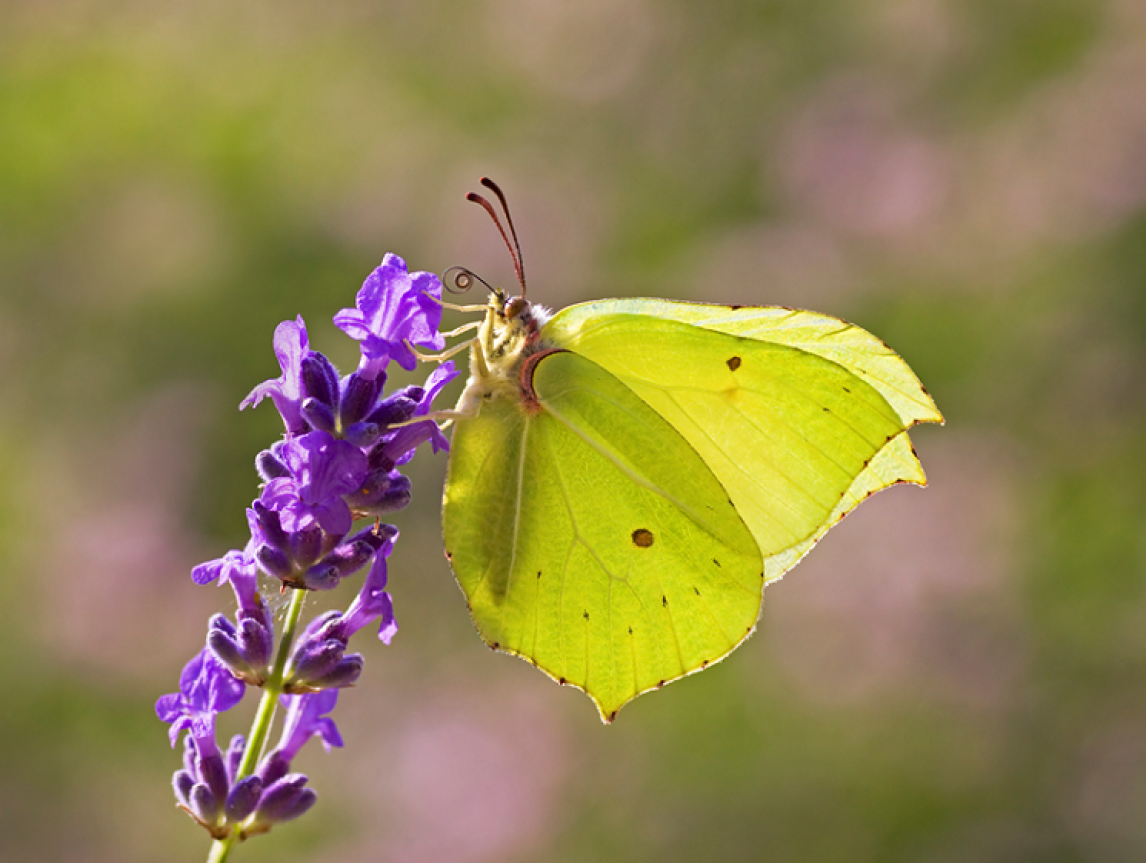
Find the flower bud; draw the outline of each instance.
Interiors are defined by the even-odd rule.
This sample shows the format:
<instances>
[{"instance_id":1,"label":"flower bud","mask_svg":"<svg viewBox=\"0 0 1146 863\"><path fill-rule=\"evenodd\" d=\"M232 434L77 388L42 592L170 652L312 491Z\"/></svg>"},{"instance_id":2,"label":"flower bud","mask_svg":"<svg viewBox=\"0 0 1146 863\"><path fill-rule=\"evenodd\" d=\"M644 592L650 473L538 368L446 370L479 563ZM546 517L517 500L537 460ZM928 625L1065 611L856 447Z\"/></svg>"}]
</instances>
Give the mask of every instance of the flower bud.
<instances>
[{"instance_id":1,"label":"flower bud","mask_svg":"<svg viewBox=\"0 0 1146 863\"><path fill-rule=\"evenodd\" d=\"M229 785L226 768L221 755L216 753L199 757L197 766L199 778L211 791L216 801L222 801L226 796Z\"/></svg>"},{"instance_id":2,"label":"flower bud","mask_svg":"<svg viewBox=\"0 0 1146 863\"><path fill-rule=\"evenodd\" d=\"M301 408L301 413L313 429L318 429L332 434L336 432L336 417L331 407L314 398L308 398L303 401Z\"/></svg>"},{"instance_id":3,"label":"flower bud","mask_svg":"<svg viewBox=\"0 0 1146 863\"><path fill-rule=\"evenodd\" d=\"M190 813L204 826L213 825L217 820L219 812L218 801L208 787L202 783L197 783L192 788L188 796Z\"/></svg>"},{"instance_id":4,"label":"flower bud","mask_svg":"<svg viewBox=\"0 0 1146 863\"><path fill-rule=\"evenodd\" d=\"M346 496L346 500L355 512L368 516L374 516L404 508L411 500L411 484L408 478L401 474L394 472L390 469L377 469L371 473L363 484L361 490ZM384 447L376 447L377 452Z\"/></svg>"},{"instance_id":5,"label":"flower bud","mask_svg":"<svg viewBox=\"0 0 1146 863\"><path fill-rule=\"evenodd\" d=\"M310 526L290 534L290 553L295 565L302 569L312 564L337 543L340 537L332 538L325 534L318 526Z\"/></svg>"},{"instance_id":6,"label":"flower bud","mask_svg":"<svg viewBox=\"0 0 1146 863\"><path fill-rule=\"evenodd\" d=\"M228 820L232 822L239 822L245 820L255 809L262 795L263 789L263 779L256 775L252 775L245 778L236 784L228 795L225 804L225 813Z\"/></svg>"},{"instance_id":7,"label":"flower bud","mask_svg":"<svg viewBox=\"0 0 1146 863\"><path fill-rule=\"evenodd\" d=\"M191 809L190 799L191 791L195 785L195 781L191 774L186 770L181 769L173 774L173 789L178 803L185 808Z\"/></svg>"},{"instance_id":8,"label":"flower bud","mask_svg":"<svg viewBox=\"0 0 1146 863\"><path fill-rule=\"evenodd\" d=\"M344 578L354 573L372 559L375 552L382 544L382 539L375 535L372 528L367 528L342 544L323 559L322 563L334 566L338 569L340 577Z\"/></svg>"},{"instance_id":9,"label":"flower bud","mask_svg":"<svg viewBox=\"0 0 1146 863\"><path fill-rule=\"evenodd\" d=\"M245 736L239 734L233 736L224 757L225 764L229 780L233 782L238 773L238 769L246 748Z\"/></svg>"},{"instance_id":10,"label":"flower bud","mask_svg":"<svg viewBox=\"0 0 1146 863\"><path fill-rule=\"evenodd\" d=\"M268 788L286 775L290 768L290 762L278 749L264 757L258 772L264 788Z\"/></svg>"},{"instance_id":11,"label":"flower bud","mask_svg":"<svg viewBox=\"0 0 1146 863\"><path fill-rule=\"evenodd\" d=\"M264 621L257 618L247 612L240 612L237 639L237 644L241 655L250 667L259 672L263 672L268 664L273 644L273 635Z\"/></svg>"},{"instance_id":12,"label":"flower bud","mask_svg":"<svg viewBox=\"0 0 1146 863\"><path fill-rule=\"evenodd\" d=\"M263 545L256 549L255 556L260 568L269 575L284 580L290 578L293 574L293 566L285 553L268 545Z\"/></svg>"},{"instance_id":13,"label":"flower bud","mask_svg":"<svg viewBox=\"0 0 1146 863\"><path fill-rule=\"evenodd\" d=\"M316 793L311 789L306 787L307 777L302 774L288 774L265 790L259 802L256 814L256 821L265 824L279 823L297 818L311 808L316 799Z\"/></svg>"},{"instance_id":14,"label":"flower bud","mask_svg":"<svg viewBox=\"0 0 1146 863\"><path fill-rule=\"evenodd\" d=\"M347 654L328 673L320 677L313 678L308 682L312 691L348 687L356 683L362 672L364 665L364 658L359 654Z\"/></svg>"},{"instance_id":15,"label":"flower bud","mask_svg":"<svg viewBox=\"0 0 1146 863\"><path fill-rule=\"evenodd\" d=\"M249 683L254 676L254 671L244 658L234 635L234 629L222 614L217 614L211 619L206 641L207 646L215 657L227 667L229 671L237 677Z\"/></svg>"},{"instance_id":16,"label":"flower bud","mask_svg":"<svg viewBox=\"0 0 1146 863\"><path fill-rule=\"evenodd\" d=\"M332 564L323 562L310 567L303 576L303 586L307 589L319 591L334 589L341 582L341 576L337 567Z\"/></svg>"},{"instance_id":17,"label":"flower bud","mask_svg":"<svg viewBox=\"0 0 1146 863\"><path fill-rule=\"evenodd\" d=\"M353 372L346 379L343 391L340 412L341 423L344 429L358 423L374 405L385 379L385 375L380 375L372 380Z\"/></svg>"},{"instance_id":18,"label":"flower bud","mask_svg":"<svg viewBox=\"0 0 1146 863\"><path fill-rule=\"evenodd\" d=\"M403 422L413 417L423 392L420 387L409 387L392 394L382 401L365 419L385 428L395 423Z\"/></svg>"},{"instance_id":19,"label":"flower bud","mask_svg":"<svg viewBox=\"0 0 1146 863\"><path fill-rule=\"evenodd\" d=\"M382 428L375 423L363 421L344 426L343 438L354 445L365 449L376 443L382 433Z\"/></svg>"},{"instance_id":20,"label":"flower bud","mask_svg":"<svg viewBox=\"0 0 1146 863\"><path fill-rule=\"evenodd\" d=\"M262 450L256 458L256 469L260 477L265 483L273 479L290 476L290 470L269 450Z\"/></svg>"},{"instance_id":21,"label":"flower bud","mask_svg":"<svg viewBox=\"0 0 1146 863\"><path fill-rule=\"evenodd\" d=\"M321 353L311 351L301 361L301 372L304 395L304 412L306 399L315 399L326 407L333 416L337 407L339 387L338 375L330 361Z\"/></svg>"}]
</instances>

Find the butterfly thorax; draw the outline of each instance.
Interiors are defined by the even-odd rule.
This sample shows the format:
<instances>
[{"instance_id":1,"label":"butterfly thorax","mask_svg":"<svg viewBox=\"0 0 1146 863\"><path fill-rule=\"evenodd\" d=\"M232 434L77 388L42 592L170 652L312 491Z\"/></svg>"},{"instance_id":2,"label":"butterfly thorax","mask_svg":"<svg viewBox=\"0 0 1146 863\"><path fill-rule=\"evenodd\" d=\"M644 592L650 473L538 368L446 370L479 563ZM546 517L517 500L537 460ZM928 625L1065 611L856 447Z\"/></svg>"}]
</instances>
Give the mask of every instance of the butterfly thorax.
<instances>
[{"instance_id":1,"label":"butterfly thorax","mask_svg":"<svg viewBox=\"0 0 1146 863\"><path fill-rule=\"evenodd\" d=\"M460 413L476 416L484 399L508 398L521 402L527 397L522 377L522 371L529 357L545 349L546 345L540 336L541 328L550 316L548 310L530 303L522 297L508 297L502 290L491 292L484 319L470 350L470 376L456 409Z\"/></svg>"}]
</instances>

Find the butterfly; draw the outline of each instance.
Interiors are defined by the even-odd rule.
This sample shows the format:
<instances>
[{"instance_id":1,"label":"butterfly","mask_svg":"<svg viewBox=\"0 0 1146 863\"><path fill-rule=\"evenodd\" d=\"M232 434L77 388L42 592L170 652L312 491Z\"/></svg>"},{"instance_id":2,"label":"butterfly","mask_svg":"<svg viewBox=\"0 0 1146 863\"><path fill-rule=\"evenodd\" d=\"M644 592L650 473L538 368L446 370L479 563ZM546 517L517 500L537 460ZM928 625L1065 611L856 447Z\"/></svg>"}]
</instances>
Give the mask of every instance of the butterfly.
<instances>
[{"instance_id":1,"label":"butterfly","mask_svg":"<svg viewBox=\"0 0 1146 863\"><path fill-rule=\"evenodd\" d=\"M478 630L489 647L522 657L562 684L584 690L607 723L627 701L722 660L755 630L766 586L792 568L830 528L867 497L896 483L927 483L906 430L919 423L944 421L935 404L906 363L876 337L849 323L826 315L780 307L725 305L649 299L607 299L574 305L553 314L525 299L524 263L505 197L495 182L481 179L500 201L508 232L488 199L473 192L467 197L488 211L510 251L523 294L515 297L492 287L486 305L452 306L484 317L454 332L477 330L477 336L432 360L469 348L470 377L455 409L440 416L454 423L443 503L444 548ZM470 288L477 276L455 267L455 288Z\"/></svg>"}]
</instances>

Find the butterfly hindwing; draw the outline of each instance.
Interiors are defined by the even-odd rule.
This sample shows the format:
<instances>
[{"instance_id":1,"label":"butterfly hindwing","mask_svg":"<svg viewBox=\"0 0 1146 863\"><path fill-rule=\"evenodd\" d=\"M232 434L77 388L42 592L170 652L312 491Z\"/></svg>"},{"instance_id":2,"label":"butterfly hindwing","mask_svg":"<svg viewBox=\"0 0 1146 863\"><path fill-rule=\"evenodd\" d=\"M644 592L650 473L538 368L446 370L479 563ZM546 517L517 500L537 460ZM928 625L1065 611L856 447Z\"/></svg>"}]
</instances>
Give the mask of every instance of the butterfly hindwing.
<instances>
[{"instance_id":1,"label":"butterfly hindwing","mask_svg":"<svg viewBox=\"0 0 1146 863\"><path fill-rule=\"evenodd\" d=\"M529 406L506 399L487 400L476 418L459 423L451 443L452 455L444 509L446 547L480 633L494 647L524 656L557 679L586 690L607 720L633 696L721 659L750 633L758 616L764 579L760 550L717 477L686 439L613 374L578 354L558 351L539 360L532 376L538 404Z\"/></svg>"}]
</instances>

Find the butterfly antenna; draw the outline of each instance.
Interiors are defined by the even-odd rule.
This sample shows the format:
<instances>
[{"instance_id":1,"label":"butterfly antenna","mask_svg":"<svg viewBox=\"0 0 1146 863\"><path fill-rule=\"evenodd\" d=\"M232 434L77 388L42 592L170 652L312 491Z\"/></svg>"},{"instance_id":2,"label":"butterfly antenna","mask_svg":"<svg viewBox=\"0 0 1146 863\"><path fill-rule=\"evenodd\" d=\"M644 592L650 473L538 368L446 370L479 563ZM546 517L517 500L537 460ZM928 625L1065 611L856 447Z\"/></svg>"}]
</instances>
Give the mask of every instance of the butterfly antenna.
<instances>
[{"instance_id":1,"label":"butterfly antenna","mask_svg":"<svg viewBox=\"0 0 1146 863\"><path fill-rule=\"evenodd\" d=\"M494 293L495 289L481 277L467 268L459 266L452 266L443 273L446 289L451 293L459 294L467 292L473 285L475 280L485 286L490 293Z\"/></svg>"},{"instance_id":2,"label":"butterfly antenna","mask_svg":"<svg viewBox=\"0 0 1146 863\"><path fill-rule=\"evenodd\" d=\"M520 246L505 195L497 184L487 177L482 177L480 181L482 185L494 192L500 202L509 228L507 232L492 204L484 197L476 193L470 192L466 197L469 201L480 204L487 212L497 227L511 255L518 281L522 289L522 296L526 295L526 286L523 262Z\"/></svg>"}]
</instances>

